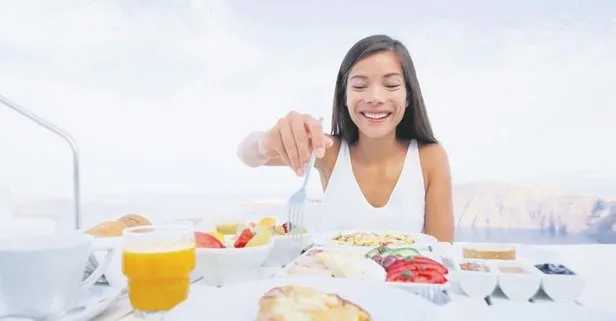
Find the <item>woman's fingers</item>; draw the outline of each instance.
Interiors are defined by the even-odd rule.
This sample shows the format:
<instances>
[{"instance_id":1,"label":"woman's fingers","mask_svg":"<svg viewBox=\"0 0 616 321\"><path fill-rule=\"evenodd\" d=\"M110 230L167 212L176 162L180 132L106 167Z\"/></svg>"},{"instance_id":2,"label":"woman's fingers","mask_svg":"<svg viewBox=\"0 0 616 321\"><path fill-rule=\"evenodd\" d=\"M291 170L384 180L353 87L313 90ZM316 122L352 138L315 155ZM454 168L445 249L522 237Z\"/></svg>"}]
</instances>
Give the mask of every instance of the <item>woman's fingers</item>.
<instances>
[{"instance_id":1,"label":"woman's fingers","mask_svg":"<svg viewBox=\"0 0 616 321\"><path fill-rule=\"evenodd\" d=\"M303 175L306 165L310 157L311 153L310 139L304 125L305 121L303 116L301 117L296 117L291 120L291 125L296 145L298 154L298 162L300 167L296 171L300 171L300 175Z\"/></svg>"},{"instance_id":2,"label":"woman's fingers","mask_svg":"<svg viewBox=\"0 0 616 321\"><path fill-rule=\"evenodd\" d=\"M315 153L318 158L324 157L325 153L325 149L331 147L333 144L333 140L325 134L323 130L322 123L314 118L310 117L306 122L306 128L308 131L311 138L311 146L315 149Z\"/></svg>"},{"instance_id":3,"label":"woman's fingers","mask_svg":"<svg viewBox=\"0 0 616 321\"><path fill-rule=\"evenodd\" d=\"M300 166L300 162L299 155L296 143L291 125L289 121L284 121L279 124L279 129L281 136L282 145L284 146L284 149L287 156L289 166L299 175L298 170Z\"/></svg>"}]
</instances>

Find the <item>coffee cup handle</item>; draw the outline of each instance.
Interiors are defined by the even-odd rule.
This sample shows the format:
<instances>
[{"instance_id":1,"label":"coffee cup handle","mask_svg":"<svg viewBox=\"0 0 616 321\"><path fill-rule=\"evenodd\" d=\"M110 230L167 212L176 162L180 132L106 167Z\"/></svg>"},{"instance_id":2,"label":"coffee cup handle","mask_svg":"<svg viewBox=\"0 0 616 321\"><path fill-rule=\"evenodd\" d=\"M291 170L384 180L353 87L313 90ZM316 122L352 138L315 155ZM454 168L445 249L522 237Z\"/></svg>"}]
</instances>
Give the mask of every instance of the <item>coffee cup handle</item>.
<instances>
[{"instance_id":1,"label":"coffee cup handle","mask_svg":"<svg viewBox=\"0 0 616 321\"><path fill-rule=\"evenodd\" d=\"M106 253L105 257L103 262L99 262L97 267L86 279L82 281L82 287L87 287L92 286L95 282L99 280L107 269L115 253L116 249L110 246L102 246L92 245L92 252L105 251Z\"/></svg>"}]
</instances>

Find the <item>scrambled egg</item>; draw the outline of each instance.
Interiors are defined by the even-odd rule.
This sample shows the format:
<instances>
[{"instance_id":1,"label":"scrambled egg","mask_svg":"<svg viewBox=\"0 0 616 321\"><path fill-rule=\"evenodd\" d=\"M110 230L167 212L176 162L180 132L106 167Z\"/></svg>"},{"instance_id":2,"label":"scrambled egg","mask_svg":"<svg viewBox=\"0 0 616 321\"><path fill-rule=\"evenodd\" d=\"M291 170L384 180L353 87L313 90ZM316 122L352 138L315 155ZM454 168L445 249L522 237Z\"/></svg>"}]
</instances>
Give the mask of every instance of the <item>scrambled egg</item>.
<instances>
[{"instance_id":1,"label":"scrambled egg","mask_svg":"<svg viewBox=\"0 0 616 321\"><path fill-rule=\"evenodd\" d=\"M340 234L333 237L332 239L337 245L343 245L374 247L379 246L385 243L389 245L411 245L415 243L415 239L412 235L401 233L391 232L379 233L375 233L355 232L357 233L344 234Z\"/></svg>"}]
</instances>

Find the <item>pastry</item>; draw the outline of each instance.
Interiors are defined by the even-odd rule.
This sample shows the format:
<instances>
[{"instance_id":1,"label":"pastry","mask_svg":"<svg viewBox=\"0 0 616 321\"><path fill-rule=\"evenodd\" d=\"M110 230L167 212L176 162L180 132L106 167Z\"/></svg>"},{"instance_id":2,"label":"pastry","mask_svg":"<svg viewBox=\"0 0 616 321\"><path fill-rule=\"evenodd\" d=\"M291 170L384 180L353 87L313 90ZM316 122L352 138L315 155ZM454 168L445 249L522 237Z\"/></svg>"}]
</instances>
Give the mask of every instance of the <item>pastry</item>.
<instances>
[{"instance_id":1,"label":"pastry","mask_svg":"<svg viewBox=\"0 0 616 321\"><path fill-rule=\"evenodd\" d=\"M142 216L135 214L130 213L132 214L127 214L119 218L118 221L119 221L123 222L126 227L133 227L138 226L151 225L151 222L146 218Z\"/></svg>"},{"instance_id":2,"label":"pastry","mask_svg":"<svg viewBox=\"0 0 616 321\"><path fill-rule=\"evenodd\" d=\"M122 232L126 227L122 222L118 221L107 221L98 224L91 228L86 231L85 233L98 237L115 237L122 236Z\"/></svg>"},{"instance_id":3,"label":"pastry","mask_svg":"<svg viewBox=\"0 0 616 321\"><path fill-rule=\"evenodd\" d=\"M324 321L371 321L373 320L369 313L361 307L335 294L329 294L321 292L311 288L295 285L288 285L280 287L272 288L262 296L259 302L259 311L254 321L311 321L315 320Z\"/></svg>"},{"instance_id":4,"label":"pastry","mask_svg":"<svg viewBox=\"0 0 616 321\"><path fill-rule=\"evenodd\" d=\"M500 260L516 260L516 251L515 247L496 247L492 248L486 247L463 247L462 251L464 258L469 259L477 259Z\"/></svg>"},{"instance_id":5,"label":"pastry","mask_svg":"<svg viewBox=\"0 0 616 321\"><path fill-rule=\"evenodd\" d=\"M147 226L152 224L147 218L136 214L127 214L114 221L108 221L100 223L89 229L84 232L97 237L117 237L122 236L124 229L137 226Z\"/></svg>"}]
</instances>

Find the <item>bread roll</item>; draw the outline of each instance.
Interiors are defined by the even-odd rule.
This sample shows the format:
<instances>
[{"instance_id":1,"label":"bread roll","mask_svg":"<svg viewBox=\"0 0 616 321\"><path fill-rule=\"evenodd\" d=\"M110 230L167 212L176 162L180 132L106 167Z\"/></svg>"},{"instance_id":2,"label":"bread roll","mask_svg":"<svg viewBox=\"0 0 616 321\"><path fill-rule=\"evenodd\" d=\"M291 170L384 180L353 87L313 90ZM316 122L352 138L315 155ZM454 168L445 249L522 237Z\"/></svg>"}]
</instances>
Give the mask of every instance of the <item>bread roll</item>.
<instances>
[{"instance_id":1,"label":"bread roll","mask_svg":"<svg viewBox=\"0 0 616 321\"><path fill-rule=\"evenodd\" d=\"M123 231L126 227L122 222L118 221L108 221L106 222L102 222L87 230L85 233L98 237L115 237L122 236Z\"/></svg>"},{"instance_id":2,"label":"bread roll","mask_svg":"<svg viewBox=\"0 0 616 321\"><path fill-rule=\"evenodd\" d=\"M141 226L147 226L152 224L147 218L136 214L128 214L119 218L118 220L102 222L84 232L97 237L117 237L122 236L124 229L132 227Z\"/></svg>"},{"instance_id":3,"label":"bread roll","mask_svg":"<svg viewBox=\"0 0 616 321\"><path fill-rule=\"evenodd\" d=\"M130 213L132 214L127 214L119 218L118 221L122 222L126 227L132 227L141 226L152 225L150 221L146 218L142 216L136 214Z\"/></svg>"}]
</instances>

